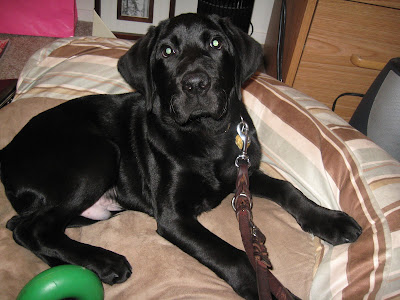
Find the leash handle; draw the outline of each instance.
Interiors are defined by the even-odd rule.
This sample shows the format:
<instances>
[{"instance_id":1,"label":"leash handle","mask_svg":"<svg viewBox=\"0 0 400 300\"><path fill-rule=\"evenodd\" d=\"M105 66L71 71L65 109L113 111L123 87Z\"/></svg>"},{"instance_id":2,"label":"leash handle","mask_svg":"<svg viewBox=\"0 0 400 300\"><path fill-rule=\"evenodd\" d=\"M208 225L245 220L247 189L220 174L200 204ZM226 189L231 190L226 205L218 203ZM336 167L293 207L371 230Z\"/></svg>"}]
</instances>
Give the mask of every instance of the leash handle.
<instances>
[{"instance_id":1,"label":"leash handle","mask_svg":"<svg viewBox=\"0 0 400 300\"><path fill-rule=\"evenodd\" d=\"M238 221L243 244L247 255L253 267L256 272L259 297L260 300L268 300L272 299L272 293L278 300L290 300L299 299L288 291L270 271L272 267L265 244L266 239L265 236L257 226L253 223L252 208L252 204L251 195L249 189L249 181L248 170L249 166L243 161L238 168L238 175L236 185L236 192L232 202Z\"/></svg>"},{"instance_id":2,"label":"leash handle","mask_svg":"<svg viewBox=\"0 0 400 300\"><path fill-rule=\"evenodd\" d=\"M292 300L298 298L290 293L269 270L273 268L265 245L266 240L265 236L257 226L253 223L252 208L252 197L249 188L250 185L248 171L250 165L250 161L247 154L247 150L249 145L248 140L248 125L242 118L237 128L238 134L243 141L242 152L236 159L235 164L238 170L235 195L232 200L232 206L236 214L243 243L246 253L256 273L258 290L260 300L271 300L273 295L280 300Z\"/></svg>"}]
</instances>

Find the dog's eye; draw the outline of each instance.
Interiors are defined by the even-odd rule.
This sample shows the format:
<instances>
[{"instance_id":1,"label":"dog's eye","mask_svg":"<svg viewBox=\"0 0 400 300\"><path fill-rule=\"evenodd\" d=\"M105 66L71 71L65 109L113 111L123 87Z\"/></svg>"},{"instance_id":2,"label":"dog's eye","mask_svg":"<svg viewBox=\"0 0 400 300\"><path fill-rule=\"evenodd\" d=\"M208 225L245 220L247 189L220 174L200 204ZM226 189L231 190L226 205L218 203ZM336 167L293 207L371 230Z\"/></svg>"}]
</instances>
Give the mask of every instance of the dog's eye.
<instances>
[{"instance_id":1,"label":"dog's eye","mask_svg":"<svg viewBox=\"0 0 400 300\"><path fill-rule=\"evenodd\" d=\"M222 43L220 38L213 38L210 43L210 47L215 49L220 50L222 47Z\"/></svg>"},{"instance_id":2,"label":"dog's eye","mask_svg":"<svg viewBox=\"0 0 400 300\"><path fill-rule=\"evenodd\" d=\"M174 49L169 46L164 46L162 49L162 56L165 58L172 56L171 55L175 54L175 53Z\"/></svg>"}]
</instances>

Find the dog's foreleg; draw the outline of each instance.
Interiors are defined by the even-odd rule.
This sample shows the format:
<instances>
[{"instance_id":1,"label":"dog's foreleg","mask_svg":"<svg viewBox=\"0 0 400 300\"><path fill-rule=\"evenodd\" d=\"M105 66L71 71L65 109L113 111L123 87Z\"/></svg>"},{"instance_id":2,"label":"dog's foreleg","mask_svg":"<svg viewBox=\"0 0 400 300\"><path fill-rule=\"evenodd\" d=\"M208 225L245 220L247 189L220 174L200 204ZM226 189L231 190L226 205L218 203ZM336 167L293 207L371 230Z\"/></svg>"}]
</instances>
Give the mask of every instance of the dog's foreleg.
<instances>
[{"instance_id":1,"label":"dog's foreleg","mask_svg":"<svg viewBox=\"0 0 400 300\"><path fill-rule=\"evenodd\" d=\"M157 232L162 236L196 259L216 273L220 277L230 284L238 294L247 299L258 299L255 273L245 253L235 248L218 237L209 231L204 227L193 217L180 217L171 212L164 212L162 216L158 218L158 222Z\"/></svg>"},{"instance_id":2,"label":"dog's foreleg","mask_svg":"<svg viewBox=\"0 0 400 300\"><path fill-rule=\"evenodd\" d=\"M66 264L71 264L83 266L95 272L103 282L110 284L124 282L131 274L131 267L125 257L107 250L78 242L71 239L63 232L69 221L66 217L65 209L55 208L49 208L24 216L13 222L13 236L15 241L22 246L30 250L41 259L51 266Z\"/></svg>"},{"instance_id":3,"label":"dog's foreleg","mask_svg":"<svg viewBox=\"0 0 400 300\"><path fill-rule=\"evenodd\" d=\"M253 173L250 178L250 190L255 195L270 199L278 204L293 216L297 221L304 231L311 233L334 245L356 241L362 232L361 228L355 220L342 211L330 210L320 206L310 200L290 183L270 177L258 170Z\"/></svg>"}]
</instances>

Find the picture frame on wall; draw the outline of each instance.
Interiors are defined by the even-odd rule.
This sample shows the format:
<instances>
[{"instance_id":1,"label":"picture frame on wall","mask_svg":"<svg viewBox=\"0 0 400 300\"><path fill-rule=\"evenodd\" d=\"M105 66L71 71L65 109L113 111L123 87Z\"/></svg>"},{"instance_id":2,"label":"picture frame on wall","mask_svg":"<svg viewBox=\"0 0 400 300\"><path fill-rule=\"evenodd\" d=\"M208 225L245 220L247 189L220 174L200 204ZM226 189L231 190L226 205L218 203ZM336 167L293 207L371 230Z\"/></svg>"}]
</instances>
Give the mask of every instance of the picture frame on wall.
<instances>
[{"instance_id":1,"label":"picture frame on wall","mask_svg":"<svg viewBox=\"0 0 400 300\"><path fill-rule=\"evenodd\" d=\"M95 12L99 15L103 22L117 38L135 40L140 38L146 34L150 26L156 26L161 21L175 16L175 8L176 0L95 0Z\"/></svg>"},{"instance_id":2,"label":"picture frame on wall","mask_svg":"<svg viewBox=\"0 0 400 300\"><path fill-rule=\"evenodd\" d=\"M132 21L139 22L152 23L153 21L154 0L117 0L117 19L122 20Z\"/></svg>"}]
</instances>

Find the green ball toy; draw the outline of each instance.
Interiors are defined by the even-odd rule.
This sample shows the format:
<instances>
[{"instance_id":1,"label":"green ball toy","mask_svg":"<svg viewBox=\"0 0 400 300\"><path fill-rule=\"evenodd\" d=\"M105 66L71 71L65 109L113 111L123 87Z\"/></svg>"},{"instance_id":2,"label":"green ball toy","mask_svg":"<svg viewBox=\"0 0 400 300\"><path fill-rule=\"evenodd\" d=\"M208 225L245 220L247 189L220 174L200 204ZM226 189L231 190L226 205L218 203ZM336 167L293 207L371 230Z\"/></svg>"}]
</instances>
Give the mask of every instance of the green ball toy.
<instances>
[{"instance_id":1,"label":"green ball toy","mask_svg":"<svg viewBox=\"0 0 400 300\"><path fill-rule=\"evenodd\" d=\"M52 300L68 298L76 298L80 300L104 300L104 292L102 284L98 277L91 271L82 267L73 265L62 265L51 268L39 274L26 284L19 294L16 300L34 300L38 299L43 300Z\"/></svg>"}]
</instances>

